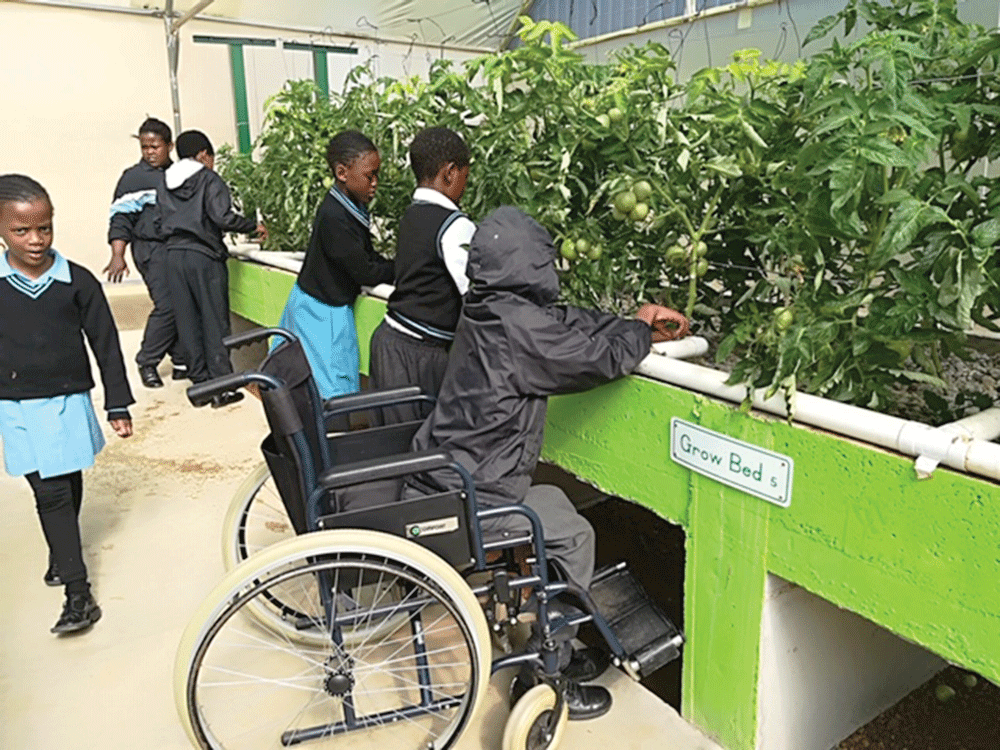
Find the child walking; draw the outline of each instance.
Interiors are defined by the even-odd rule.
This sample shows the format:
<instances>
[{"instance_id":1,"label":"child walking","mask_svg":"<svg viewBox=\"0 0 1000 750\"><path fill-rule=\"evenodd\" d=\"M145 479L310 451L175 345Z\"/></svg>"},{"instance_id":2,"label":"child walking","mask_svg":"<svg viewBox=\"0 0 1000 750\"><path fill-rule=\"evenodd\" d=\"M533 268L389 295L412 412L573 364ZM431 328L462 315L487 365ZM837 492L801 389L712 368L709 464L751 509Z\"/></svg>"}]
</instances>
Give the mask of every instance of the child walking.
<instances>
[{"instance_id":1,"label":"child walking","mask_svg":"<svg viewBox=\"0 0 1000 750\"><path fill-rule=\"evenodd\" d=\"M457 206L465 190L470 168L470 152L464 140L452 130L441 126L422 130L414 137L409 150L410 161L418 186L400 224L395 262L396 286L388 301L387 314L371 339L371 382L373 389L418 384L424 392L436 396L440 388L461 309L462 298L469 286L466 270L469 243L475 231L475 224ZM391 423L422 419L429 412L422 404L383 408L383 422Z\"/></svg>"},{"instance_id":2,"label":"child walking","mask_svg":"<svg viewBox=\"0 0 1000 750\"><path fill-rule=\"evenodd\" d=\"M234 210L229 189L221 177L214 172L214 150L207 136L196 130L188 130L178 136L176 146L179 160L166 170L163 182L156 187L161 227L167 250L167 279L175 316L177 332L191 381L197 383L232 373L230 355L222 341L230 334L228 269L226 263L229 254L223 239L223 232L258 233L266 239L266 228L252 219L243 217ZM212 407L216 408L242 400L243 393L227 391L212 398Z\"/></svg>"},{"instance_id":3,"label":"child walking","mask_svg":"<svg viewBox=\"0 0 1000 750\"><path fill-rule=\"evenodd\" d=\"M84 341L85 336L98 363L105 392L105 409L114 432L124 438L133 434L128 405L134 403L114 321L99 282L90 272L63 257L53 247L53 206L42 185L24 175L0 175L0 236L6 249L0 257L0 438L3 444L6 471L13 476L25 476L35 495L37 511L50 553L50 564L43 581L50 585L64 585L66 597L62 613L51 631L58 634L87 629L101 618L101 611L91 592L82 553L78 516L82 502L82 470L91 466L105 442L89 394L94 385Z\"/></svg>"},{"instance_id":4,"label":"child walking","mask_svg":"<svg viewBox=\"0 0 1000 750\"><path fill-rule=\"evenodd\" d=\"M328 144L326 157L335 181L319 207L302 267L285 306L279 325L293 332L301 339L321 397L325 399L358 391L360 358L352 304L363 287L392 282L394 275L394 262L376 253L372 245L367 207L376 191L381 160L375 144L360 132L348 130L337 134Z\"/></svg>"}]
</instances>

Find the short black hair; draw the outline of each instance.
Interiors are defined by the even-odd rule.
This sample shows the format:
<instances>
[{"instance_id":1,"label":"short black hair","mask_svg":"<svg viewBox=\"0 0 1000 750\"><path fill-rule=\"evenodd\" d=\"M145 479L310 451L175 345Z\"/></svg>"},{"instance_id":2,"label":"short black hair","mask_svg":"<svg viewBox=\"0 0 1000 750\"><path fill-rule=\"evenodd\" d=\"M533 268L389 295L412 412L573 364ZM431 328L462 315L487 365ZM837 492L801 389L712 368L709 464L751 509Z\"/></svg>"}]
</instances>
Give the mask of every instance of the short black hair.
<instances>
[{"instance_id":1,"label":"short black hair","mask_svg":"<svg viewBox=\"0 0 1000 750\"><path fill-rule=\"evenodd\" d=\"M153 117L148 117L140 126L138 132L140 136L145 133L153 134L162 138L164 142L168 144L172 143L172 133L171 129L165 122Z\"/></svg>"},{"instance_id":2,"label":"short black hair","mask_svg":"<svg viewBox=\"0 0 1000 750\"><path fill-rule=\"evenodd\" d=\"M366 153L379 151L372 140L357 130L345 130L335 135L328 144L326 152L326 160L331 171L335 171L336 165L341 164L348 166L358 157Z\"/></svg>"},{"instance_id":3,"label":"short black hair","mask_svg":"<svg viewBox=\"0 0 1000 750\"><path fill-rule=\"evenodd\" d=\"M418 182L433 180L442 167L452 162L460 168L470 165L470 151L464 140L454 131L445 127L431 127L421 131L414 137L409 149L410 164Z\"/></svg>"},{"instance_id":4,"label":"short black hair","mask_svg":"<svg viewBox=\"0 0 1000 750\"><path fill-rule=\"evenodd\" d=\"M30 202L43 198L51 204L51 199L43 186L32 178L21 174L6 174L0 176L0 207L9 202Z\"/></svg>"},{"instance_id":5,"label":"short black hair","mask_svg":"<svg viewBox=\"0 0 1000 750\"><path fill-rule=\"evenodd\" d=\"M196 157L200 152L204 151L213 156L215 152L210 141L206 135L200 131L196 130L188 130L183 132L177 137L176 148L178 157L182 159Z\"/></svg>"}]
</instances>

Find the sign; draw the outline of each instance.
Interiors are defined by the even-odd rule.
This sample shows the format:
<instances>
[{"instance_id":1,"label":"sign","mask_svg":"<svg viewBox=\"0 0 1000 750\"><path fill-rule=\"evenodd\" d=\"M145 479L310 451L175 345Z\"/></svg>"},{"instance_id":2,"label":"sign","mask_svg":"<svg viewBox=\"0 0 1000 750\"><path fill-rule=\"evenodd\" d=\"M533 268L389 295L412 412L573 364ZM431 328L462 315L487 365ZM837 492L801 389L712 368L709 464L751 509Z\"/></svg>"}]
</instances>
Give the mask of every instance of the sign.
<instances>
[{"instance_id":1,"label":"sign","mask_svg":"<svg viewBox=\"0 0 1000 750\"><path fill-rule=\"evenodd\" d=\"M704 428L674 417L671 421L671 456L674 461L712 479L783 507L790 506L794 464L791 458Z\"/></svg>"}]
</instances>

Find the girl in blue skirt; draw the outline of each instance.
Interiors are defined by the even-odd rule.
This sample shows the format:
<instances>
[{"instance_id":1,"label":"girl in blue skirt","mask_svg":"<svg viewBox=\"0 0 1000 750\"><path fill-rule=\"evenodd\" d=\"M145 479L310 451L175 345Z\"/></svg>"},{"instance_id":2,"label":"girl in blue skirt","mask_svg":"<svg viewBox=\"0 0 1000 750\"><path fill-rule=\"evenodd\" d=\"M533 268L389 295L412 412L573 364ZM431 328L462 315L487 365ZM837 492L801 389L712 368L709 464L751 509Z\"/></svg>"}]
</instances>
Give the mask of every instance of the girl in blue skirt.
<instances>
[{"instance_id":1,"label":"girl in blue skirt","mask_svg":"<svg viewBox=\"0 0 1000 750\"><path fill-rule=\"evenodd\" d=\"M105 394L105 408L113 430L123 438L133 434L128 405L134 403L127 378L116 327L100 284L89 271L67 260L53 248L53 207L44 187L24 175L1 175L0 180L0 235L6 250L0 254L0 428L6 471L13 476L25 476L35 495L37 510L50 553L50 566L43 579L49 585L64 585L66 598L62 613L51 632L58 634L87 629L99 619L102 613L91 593L83 558L78 517L82 501L82 470L91 466L105 442L88 392L95 387L84 342L85 336L100 368Z\"/></svg>"},{"instance_id":2,"label":"girl in blue skirt","mask_svg":"<svg viewBox=\"0 0 1000 750\"><path fill-rule=\"evenodd\" d=\"M302 267L282 314L280 326L292 331L301 339L321 396L324 400L359 390L359 349L352 304L363 287L392 282L394 278L394 263L374 251L370 235L370 222L367 206L375 195L381 161L379 153L372 141L358 131L345 131L336 135L328 144L326 157L335 181L319 207Z\"/></svg>"}]
</instances>

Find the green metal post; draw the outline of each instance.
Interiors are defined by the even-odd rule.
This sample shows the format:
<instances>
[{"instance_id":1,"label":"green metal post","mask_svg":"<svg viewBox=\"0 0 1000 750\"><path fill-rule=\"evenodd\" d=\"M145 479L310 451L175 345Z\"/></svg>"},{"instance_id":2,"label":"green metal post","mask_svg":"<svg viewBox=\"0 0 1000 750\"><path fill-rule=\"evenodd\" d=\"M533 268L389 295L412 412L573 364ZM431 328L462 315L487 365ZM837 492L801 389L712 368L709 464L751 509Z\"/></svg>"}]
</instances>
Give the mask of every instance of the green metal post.
<instances>
[{"instance_id":1,"label":"green metal post","mask_svg":"<svg viewBox=\"0 0 1000 750\"><path fill-rule=\"evenodd\" d=\"M230 43L229 47L237 132L239 149L241 153L251 153L252 147L249 119L249 111L247 95L243 45L238 43Z\"/></svg>"},{"instance_id":2,"label":"green metal post","mask_svg":"<svg viewBox=\"0 0 1000 750\"><path fill-rule=\"evenodd\" d=\"M319 95L324 99L329 99L329 93L330 89L328 68L327 53L326 49L313 49L313 56L314 78L319 91Z\"/></svg>"}]
</instances>

